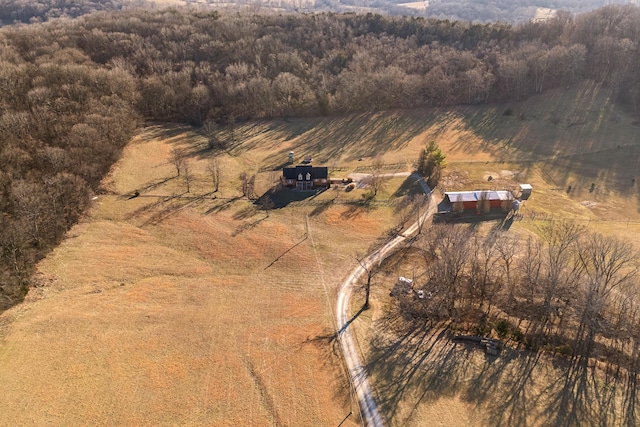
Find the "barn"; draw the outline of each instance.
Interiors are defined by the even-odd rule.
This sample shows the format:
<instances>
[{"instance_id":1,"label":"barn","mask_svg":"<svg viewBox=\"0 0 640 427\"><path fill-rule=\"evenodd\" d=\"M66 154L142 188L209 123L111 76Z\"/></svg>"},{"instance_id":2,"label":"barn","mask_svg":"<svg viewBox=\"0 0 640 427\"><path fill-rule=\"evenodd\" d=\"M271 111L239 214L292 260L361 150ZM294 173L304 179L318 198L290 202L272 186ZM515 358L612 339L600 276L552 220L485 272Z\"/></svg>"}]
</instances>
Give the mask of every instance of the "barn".
<instances>
[{"instance_id":1,"label":"barn","mask_svg":"<svg viewBox=\"0 0 640 427\"><path fill-rule=\"evenodd\" d=\"M328 167L317 167L309 165L300 165L293 167L287 167L283 168L282 181L283 186L289 188L293 188L297 190L312 190L326 188L330 187L330 182L328 172Z\"/></svg>"},{"instance_id":2,"label":"barn","mask_svg":"<svg viewBox=\"0 0 640 427\"><path fill-rule=\"evenodd\" d=\"M514 197L510 191L492 190L475 190L473 191L465 191L445 192L444 202L452 206L456 203L462 203L462 207L464 210L471 209L477 209L481 208L481 201L486 200L491 208L503 207L503 203L513 201Z\"/></svg>"}]
</instances>

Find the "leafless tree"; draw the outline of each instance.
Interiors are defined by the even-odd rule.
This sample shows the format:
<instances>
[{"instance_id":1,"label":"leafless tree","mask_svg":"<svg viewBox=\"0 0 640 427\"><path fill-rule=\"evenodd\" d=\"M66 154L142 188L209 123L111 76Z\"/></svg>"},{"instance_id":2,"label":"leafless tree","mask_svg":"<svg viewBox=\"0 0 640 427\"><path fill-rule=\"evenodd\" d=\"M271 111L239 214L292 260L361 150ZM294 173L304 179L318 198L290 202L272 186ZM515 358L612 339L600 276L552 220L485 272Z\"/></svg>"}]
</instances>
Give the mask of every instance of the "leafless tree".
<instances>
[{"instance_id":1,"label":"leafless tree","mask_svg":"<svg viewBox=\"0 0 640 427\"><path fill-rule=\"evenodd\" d=\"M25 228L33 243L38 247L41 243L41 238L46 222L47 212L45 208L44 195L43 188L37 184L28 182L24 180L14 181L11 192L15 201L16 211L25 222Z\"/></svg>"},{"instance_id":2,"label":"leafless tree","mask_svg":"<svg viewBox=\"0 0 640 427\"><path fill-rule=\"evenodd\" d=\"M271 210L273 210L275 204L270 194L264 194L258 201L258 202L260 206L265 212L267 218L269 218Z\"/></svg>"},{"instance_id":3,"label":"leafless tree","mask_svg":"<svg viewBox=\"0 0 640 427\"><path fill-rule=\"evenodd\" d=\"M180 176L184 165L186 154L183 149L177 148L173 148L171 151L171 160L175 168L176 168L177 176Z\"/></svg>"},{"instance_id":4,"label":"leafless tree","mask_svg":"<svg viewBox=\"0 0 640 427\"><path fill-rule=\"evenodd\" d=\"M221 173L220 160L217 158L213 158L208 160L207 167L207 171L211 179L214 188L214 192L218 192L220 183Z\"/></svg>"},{"instance_id":5,"label":"leafless tree","mask_svg":"<svg viewBox=\"0 0 640 427\"><path fill-rule=\"evenodd\" d=\"M208 147L211 149L220 148L224 148L222 141L218 136L219 132L219 126L215 121L211 120L204 121L203 127L205 135L207 138Z\"/></svg>"},{"instance_id":6,"label":"leafless tree","mask_svg":"<svg viewBox=\"0 0 640 427\"><path fill-rule=\"evenodd\" d=\"M381 175L373 173L366 176L361 182L370 190L370 197L372 198L377 196L378 192L384 188L385 182L385 177Z\"/></svg>"},{"instance_id":7,"label":"leafless tree","mask_svg":"<svg viewBox=\"0 0 640 427\"><path fill-rule=\"evenodd\" d=\"M365 292L365 301L362 308L366 310L370 308L370 297L371 283L373 278L380 270L379 265L368 263L363 258L356 257L356 259L360 265L365 271L366 275Z\"/></svg>"},{"instance_id":8,"label":"leafless tree","mask_svg":"<svg viewBox=\"0 0 640 427\"><path fill-rule=\"evenodd\" d=\"M541 241L534 237L530 236L527 240L523 251L527 256L522 259L518 264L522 279L519 288L529 306L533 305L535 297L540 292L543 269L543 246Z\"/></svg>"},{"instance_id":9,"label":"leafless tree","mask_svg":"<svg viewBox=\"0 0 640 427\"><path fill-rule=\"evenodd\" d=\"M500 258L500 267L503 273L503 279L504 285L507 289L507 300L508 304L512 303L514 299L514 288L515 284L513 279L513 273L515 258L518 253L519 249L518 241L504 233L499 233L495 241L495 246Z\"/></svg>"},{"instance_id":10,"label":"leafless tree","mask_svg":"<svg viewBox=\"0 0 640 427\"><path fill-rule=\"evenodd\" d=\"M490 312L491 306L495 297L499 291L502 285L498 275L497 276L494 272L499 261L499 253L495 245L490 244L483 238L476 235L471 241L470 246L471 254L469 262L470 266L469 270L468 287L467 296L471 302L479 302L479 308L483 308L486 301L488 304L487 312Z\"/></svg>"},{"instance_id":11,"label":"leafless tree","mask_svg":"<svg viewBox=\"0 0 640 427\"><path fill-rule=\"evenodd\" d=\"M442 287L441 291L444 295L444 303L449 316L455 319L455 311L456 303L460 297L464 271L468 263L471 252L469 247L470 233L468 229L458 224L453 226L439 225L432 227L429 234L430 250L434 261L427 264L427 271L434 286Z\"/></svg>"},{"instance_id":12,"label":"leafless tree","mask_svg":"<svg viewBox=\"0 0 640 427\"><path fill-rule=\"evenodd\" d=\"M545 276L541 282L543 307L542 317L545 321L549 320L551 314L558 311L560 301L570 298L581 274L582 267L575 257L575 244L577 240L585 231L585 227L568 221L548 222L539 230L546 247L544 258Z\"/></svg>"},{"instance_id":13,"label":"leafless tree","mask_svg":"<svg viewBox=\"0 0 640 427\"><path fill-rule=\"evenodd\" d=\"M489 196L489 192L485 190L481 192L480 198L477 203L477 210L480 212L485 214L490 212L491 208L491 206Z\"/></svg>"},{"instance_id":14,"label":"leafless tree","mask_svg":"<svg viewBox=\"0 0 640 427\"><path fill-rule=\"evenodd\" d=\"M247 189L246 197L251 200L256 200L257 198L255 191L255 188L256 174L252 175L248 178L247 185L246 189Z\"/></svg>"},{"instance_id":15,"label":"leafless tree","mask_svg":"<svg viewBox=\"0 0 640 427\"><path fill-rule=\"evenodd\" d=\"M584 236L579 242L578 257L584 271L582 279L583 285L580 323L576 336L576 350L578 355L585 358L589 357L591 353L596 334L601 330L606 309L614 292L627 283L637 275L637 254L630 243L624 242L614 237L605 236L595 233Z\"/></svg>"},{"instance_id":16,"label":"leafless tree","mask_svg":"<svg viewBox=\"0 0 640 427\"><path fill-rule=\"evenodd\" d=\"M373 172L365 177L362 182L370 189L372 197L376 197L379 191L381 191L385 186L387 181L387 177L385 177L382 170L384 166L382 159L378 157L373 160Z\"/></svg>"},{"instance_id":17,"label":"leafless tree","mask_svg":"<svg viewBox=\"0 0 640 427\"><path fill-rule=\"evenodd\" d=\"M250 177L248 173L246 172L241 172L239 176L240 182L240 189L242 196L242 197L246 197L248 195L249 191L249 183Z\"/></svg>"},{"instance_id":18,"label":"leafless tree","mask_svg":"<svg viewBox=\"0 0 640 427\"><path fill-rule=\"evenodd\" d=\"M193 178L190 164L188 161L184 160L182 168L183 170L183 177L186 188L186 192L190 194L190 189Z\"/></svg>"}]
</instances>

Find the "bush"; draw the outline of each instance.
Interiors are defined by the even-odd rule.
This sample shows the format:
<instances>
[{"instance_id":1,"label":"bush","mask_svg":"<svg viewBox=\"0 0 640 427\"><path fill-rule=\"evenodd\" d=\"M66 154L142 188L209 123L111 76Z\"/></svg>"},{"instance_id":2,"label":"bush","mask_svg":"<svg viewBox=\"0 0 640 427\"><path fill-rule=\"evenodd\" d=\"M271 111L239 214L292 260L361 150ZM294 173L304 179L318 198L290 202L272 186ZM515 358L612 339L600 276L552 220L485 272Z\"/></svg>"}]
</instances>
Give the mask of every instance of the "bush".
<instances>
[{"instance_id":1,"label":"bush","mask_svg":"<svg viewBox=\"0 0 640 427\"><path fill-rule=\"evenodd\" d=\"M527 345L524 333L519 329L517 328L512 331L511 336L514 341L523 344Z\"/></svg>"},{"instance_id":2,"label":"bush","mask_svg":"<svg viewBox=\"0 0 640 427\"><path fill-rule=\"evenodd\" d=\"M505 338L507 335L509 331L510 327L510 325L508 321L503 319L504 320L501 320L497 323L495 328L497 333L500 338Z\"/></svg>"},{"instance_id":3,"label":"bush","mask_svg":"<svg viewBox=\"0 0 640 427\"><path fill-rule=\"evenodd\" d=\"M573 354L573 348L568 344L563 344L555 347L555 351L554 349L555 354L560 355L567 357L571 357Z\"/></svg>"}]
</instances>

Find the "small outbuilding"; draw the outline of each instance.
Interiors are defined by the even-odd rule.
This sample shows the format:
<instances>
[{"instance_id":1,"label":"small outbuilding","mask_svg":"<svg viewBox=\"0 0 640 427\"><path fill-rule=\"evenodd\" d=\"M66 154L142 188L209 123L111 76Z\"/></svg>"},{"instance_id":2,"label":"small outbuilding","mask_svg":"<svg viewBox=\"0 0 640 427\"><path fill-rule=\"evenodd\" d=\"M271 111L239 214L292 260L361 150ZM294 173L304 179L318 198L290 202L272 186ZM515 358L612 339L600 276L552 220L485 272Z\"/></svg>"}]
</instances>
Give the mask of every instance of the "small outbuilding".
<instances>
[{"instance_id":1,"label":"small outbuilding","mask_svg":"<svg viewBox=\"0 0 640 427\"><path fill-rule=\"evenodd\" d=\"M523 200L527 200L531 196L532 190L532 185L528 184L520 184L520 193L521 191L520 199Z\"/></svg>"},{"instance_id":2,"label":"small outbuilding","mask_svg":"<svg viewBox=\"0 0 640 427\"><path fill-rule=\"evenodd\" d=\"M287 167L283 168L282 183L284 187L291 188L298 190L312 190L324 188L328 188L330 186L330 182L328 172L328 167L316 167L309 165L300 165L293 167Z\"/></svg>"}]
</instances>

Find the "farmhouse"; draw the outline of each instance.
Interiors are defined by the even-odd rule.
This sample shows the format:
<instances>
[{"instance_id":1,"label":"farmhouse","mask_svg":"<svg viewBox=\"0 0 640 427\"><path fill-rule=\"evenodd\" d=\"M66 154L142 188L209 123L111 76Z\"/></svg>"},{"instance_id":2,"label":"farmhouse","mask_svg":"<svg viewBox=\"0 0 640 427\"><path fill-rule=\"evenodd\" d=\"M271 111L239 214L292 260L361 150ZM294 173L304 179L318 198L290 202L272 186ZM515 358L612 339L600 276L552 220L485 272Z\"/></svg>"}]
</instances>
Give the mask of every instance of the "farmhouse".
<instances>
[{"instance_id":1,"label":"farmhouse","mask_svg":"<svg viewBox=\"0 0 640 427\"><path fill-rule=\"evenodd\" d=\"M444 201L452 206L455 203L462 203L462 207L464 210L471 209L480 209L483 200L487 202L490 208L504 207L503 203L513 202L514 198L510 191L482 190L475 190L473 191L467 191L445 192L445 196Z\"/></svg>"},{"instance_id":2,"label":"farmhouse","mask_svg":"<svg viewBox=\"0 0 640 427\"><path fill-rule=\"evenodd\" d=\"M328 167L316 167L309 165L299 165L294 167L287 167L283 168L282 183L284 187L290 188L294 188L297 190L310 190L322 188L327 188L330 186L330 182L328 174Z\"/></svg>"}]
</instances>

